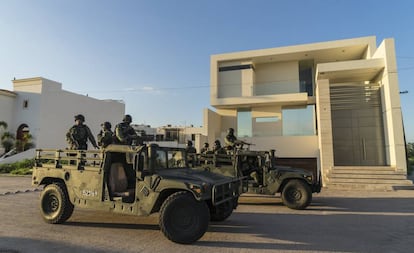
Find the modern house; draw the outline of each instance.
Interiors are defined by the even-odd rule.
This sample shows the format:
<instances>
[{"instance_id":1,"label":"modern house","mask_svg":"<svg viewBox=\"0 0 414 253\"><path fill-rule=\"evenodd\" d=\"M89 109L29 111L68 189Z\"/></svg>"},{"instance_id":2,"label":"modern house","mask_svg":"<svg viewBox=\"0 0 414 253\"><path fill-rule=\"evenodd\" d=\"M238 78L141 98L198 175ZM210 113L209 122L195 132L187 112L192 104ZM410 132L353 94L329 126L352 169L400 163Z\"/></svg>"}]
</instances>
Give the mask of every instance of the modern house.
<instances>
[{"instance_id":1,"label":"modern house","mask_svg":"<svg viewBox=\"0 0 414 253\"><path fill-rule=\"evenodd\" d=\"M292 46L228 53L211 56L211 84L210 101L215 110L204 109L204 125L208 142L212 143L216 139L224 139L227 129L231 127L236 130L238 138L256 144L250 149L263 150L275 149L281 163L296 166L317 168L321 176L324 186L339 186L389 188L398 185L406 185L412 183L406 179L407 173L406 155L399 92L397 66L393 39L384 39L378 47L375 36Z\"/></svg>"},{"instance_id":2,"label":"modern house","mask_svg":"<svg viewBox=\"0 0 414 253\"><path fill-rule=\"evenodd\" d=\"M101 129L100 124L105 121L109 121L114 125L122 120L125 112L125 105L122 101L108 100L101 100L67 91L62 89L62 84L57 82L40 77L14 80L13 81L13 91L0 90L0 121L6 122L8 126L7 130L15 135L18 140L25 131L32 135L35 146L39 148L66 148L66 142L65 138L67 130L74 124L74 115L79 114L83 114L86 119L86 123L90 128L95 137Z\"/></svg>"}]
</instances>

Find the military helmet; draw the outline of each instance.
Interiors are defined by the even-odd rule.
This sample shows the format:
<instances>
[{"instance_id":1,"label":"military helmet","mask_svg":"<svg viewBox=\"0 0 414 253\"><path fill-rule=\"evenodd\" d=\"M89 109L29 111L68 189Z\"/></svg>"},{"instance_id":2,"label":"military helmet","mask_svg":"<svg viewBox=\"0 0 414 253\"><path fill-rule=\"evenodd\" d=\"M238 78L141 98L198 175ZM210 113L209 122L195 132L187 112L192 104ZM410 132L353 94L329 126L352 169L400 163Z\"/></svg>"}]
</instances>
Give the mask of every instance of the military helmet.
<instances>
[{"instance_id":1,"label":"military helmet","mask_svg":"<svg viewBox=\"0 0 414 253\"><path fill-rule=\"evenodd\" d=\"M101 126L105 127L107 129L111 129L111 123L106 121L107 122L102 123Z\"/></svg>"},{"instance_id":2,"label":"military helmet","mask_svg":"<svg viewBox=\"0 0 414 253\"><path fill-rule=\"evenodd\" d=\"M217 140L213 143L217 146L221 146L221 142L218 140Z\"/></svg>"},{"instance_id":3,"label":"military helmet","mask_svg":"<svg viewBox=\"0 0 414 253\"><path fill-rule=\"evenodd\" d=\"M229 128L228 130L228 134L234 134L234 129L233 128Z\"/></svg>"},{"instance_id":4,"label":"military helmet","mask_svg":"<svg viewBox=\"0 0 414 253\"><path fill-rule=\"evenodd\" d=\"M187 146L193 146L193 144L191 140L188 140L187 142Z\"/></svg>"},{"instance_id":5,"label":"military helmet","mask_svg":"<svg viewBox=\"0 0 414 253\"><path fill-rule=\"evenodd\" d=\"M75 117L75 122L77 120L81 120L83 123L85 121L85 117L81 114L77 114L79 115L75 115L74 119Z\"/></svg>"},{"instance_id":6,"label":"military helmet","mask_svg":"<svg viewBox=\"0 0 414 253\"><path fill-rule=\"evenodd\" d=\"M204 147L208 148L209 147L209 143L205 142L204 145Z\"/></svg>"},{"instance_id":7,"label":"military helmet","mask_svg":"<svg viewBox=\"0 0 414 253\"><path fill-rule=\"evenodd\" d=\"M127 115L124 116L123 121L124 122L126 122L131 123L132 121L132 117L131 116L127 114Z\"/></svg>"}]
</instances>

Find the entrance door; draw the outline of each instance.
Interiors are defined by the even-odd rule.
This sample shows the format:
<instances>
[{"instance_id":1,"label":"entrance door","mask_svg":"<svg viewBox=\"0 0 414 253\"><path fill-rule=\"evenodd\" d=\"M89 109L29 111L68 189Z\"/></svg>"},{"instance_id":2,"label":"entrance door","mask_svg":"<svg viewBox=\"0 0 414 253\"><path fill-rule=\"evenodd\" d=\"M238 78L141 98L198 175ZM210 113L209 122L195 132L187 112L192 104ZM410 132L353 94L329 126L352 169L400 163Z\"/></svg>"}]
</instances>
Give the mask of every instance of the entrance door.
<instances>
[{"instance_id":1,"label":"entrance door","mask_svg":"<svg viewBox=\"0 0 414 253\"><path fill-rule=\"evenodd\" d=\"M385 165L385 154L384 135L379 86L374 84L348 84L350 85L336 86L331 87L331 107L334 159L335 166L378 166Z\"/></svg>"}]
</instances>

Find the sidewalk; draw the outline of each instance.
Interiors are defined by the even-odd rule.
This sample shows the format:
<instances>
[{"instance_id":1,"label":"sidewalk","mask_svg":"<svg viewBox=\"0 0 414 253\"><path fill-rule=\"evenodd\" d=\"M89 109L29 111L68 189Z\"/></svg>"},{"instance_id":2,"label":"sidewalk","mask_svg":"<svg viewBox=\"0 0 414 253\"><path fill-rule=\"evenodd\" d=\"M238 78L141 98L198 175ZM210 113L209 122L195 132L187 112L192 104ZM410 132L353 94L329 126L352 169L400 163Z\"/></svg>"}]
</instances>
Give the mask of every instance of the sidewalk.
<instances>
[{"instance_id":1,"label":"sidewalk","mask_svg":"<svg viewBox=\"0 0 414 253\"><path fill-rule=\"evenodd\" d=\"M314 198L335 197L371 198L388 197L410 197L414 198L414 190L407 190L385 191L373 191L351 190L343 191L345 190L337 190L322 188L321 193L313 194ZM0 195L4 195L17 193L39 191L43 188L41 187L35 187L31 185L32 176L16 176L5 174L0 174ZM414 180L414 174L409 177L410 180ZM268 196L262 196L265 197L270 197Z\"/></svg>"},{"instance_id":2,"label":"sidewalk","mask_svg":"<svg viewBox=\"0 0 414 253\"><path fill-rule=\"evenodd\" d=\"M35 187L31 185L31 181L32 179L30 175L24 176L17 176L5 174L0 174L0 195L4 195L21 192L30 192L39 190L42 188Z\"/></svg>"}]
</instances>

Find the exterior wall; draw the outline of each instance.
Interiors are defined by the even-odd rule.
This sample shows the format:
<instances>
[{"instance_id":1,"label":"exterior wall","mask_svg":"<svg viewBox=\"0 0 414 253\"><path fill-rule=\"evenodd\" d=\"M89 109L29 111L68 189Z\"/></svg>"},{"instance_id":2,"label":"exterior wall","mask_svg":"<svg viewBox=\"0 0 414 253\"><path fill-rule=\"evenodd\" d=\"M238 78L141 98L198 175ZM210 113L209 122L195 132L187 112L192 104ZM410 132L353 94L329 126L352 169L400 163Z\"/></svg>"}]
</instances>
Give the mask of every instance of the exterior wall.
<instances>
[{"instance_id":1,"label":"exterior wall","mask_svg":"<svg viewBox=\"0 0 414 253\"><path fill-rule=\"evenodd\" d=\"M334 165L334 160L332 132L331 108L330 95L329 84L329 80L318 80L316 88L317 112L318 117L317 120L319 128L318 129L318 140L320 164L322 180L324 183L327 182L327 175Z\"/></svg>"},{"instance_id":2,"label":"exterior wall","mask_svg":"<svg viewBox=\"0 0 414 253\"><path fill-rule=\"evenodd\" d=\"M211 105L216 108L216 113L208 112L215 117L205 117L205 126L207 130L209 142L216 138L224 139L227 128L232 127L237 131L237 110L244 108L251 111L253 136L244 140L257 144L251 149L276 149L279 157L317 157L324 182L326 182L329 171L335 167L334 159L333 136L332 127L338 126L339 122L332 122L332 109L338 110L338 107L332 107L333 102L347 106L352 100L361 98L361 104L368 109L355 108L358 124L354 126L358 131L358 139L373 135L370 131L376 130L375 137L379 144L386 147L372 148L365 153L372 158L372 152L377 152L377 160L372 163L384 164L384 153L387 165L394 167L397 171L406 172L405 152L401 108L400 104L394 44L393 39L385 39L377 49L375 36L285 47L245 51L211 56ZM283 116L285 108L303 106L315 104L317 118L315 124L318 128L315 136L283 136ZM301 92L299 74L299 62L313 62L315 97L311 97ZM374 120L364 119L363 112L377 110L379 104L373 104L372 92L378 95L378 84L380 84L382 115L378 114ZM251 64L253 68L244 73L245 69L230 73L219 72L219 67L236 65L244 62ZM230 96L221 96L222 86L231 83L235 88L238 84L239 90ZM352 92L358 92L357 88L346 87L352 83L359 83L363 86L372 87L371 92L361 88L362 95L354 96ZM281 118L280 122L259 124L254 120L258 117L270 117ZM382 142L382 128L371 122L383 119L384 137ZM336 87L341 92L336 94L330 92L331 87ZM362 166L372 160L363 159L358 166ZM246 80L252 80L252 87L247 87ZM361 145L357 140L351 145ZM220 122L213 126L213 121ZM335 133L340 134L340 129Z\"/></svg>"},{"instance_id":3,"label":"exterior wall","mask_svg":"<svg viewBox=\"0 0 414 253\"><path fill-rule=\"evenodd\" d=\"M386 157L388 164L396 168L396 170L407 174L407 169L405 147L404 133L403 126L401 106L400 102L398 80L396 59L394 41L393 39L385 39L380 45L375 53L374 52L373 58L383 58L385 62L385 67L382 75L380 79L381 86L382 108L384 122L386 153Z\"/></svg>"},{"instance_id":4,"label":"exterior wall","mask_svg":"<svg viewBox=\"0 0 414 253\"><path fill-rule=\"evenodd\" d=\"M10 128L14 118L13 110L15 106L16 94L6 91L4 91L0 90L0 121L3 121L7 123L9 128Z\"/></svg>"},{"instance_id":5,"label":"exterior wall","mask_svg":"<svg viewBox=\"0 0 414 253\"><path fill-rule=\"evenodd\" d=\"M254 95L258 96L262 95L279 94L297 93L300 91L299 82L299 65L297 61L291 61L289 62L275 63L255 64L255 74Z\"/></svg>"},{"instance_id":6,"label":"exterior wall","mask_svg":"<svg viewBox=\"0 0 414 253\"><path fill-rule=\"evenodd\" d=\"M13 127L14 132L22 124L27 124L37 147L46 148L63 148L67 146L65 138L67 130L74 124L74 115L79 114L83 114L86 118L85 122L91 130L95 138L101 128L100 124L105 121L109 121L114 126L121 121L125 113L125 104L112 100L100 100L66 91L61 89L62 85L56 82L42 78L32 78L14 81L14 90L18 95L16 101L17 105L14 110L16 117ZM27 108L23 108L23 104L26 99L28 103Z\"/></svg>"}]
</instances>

